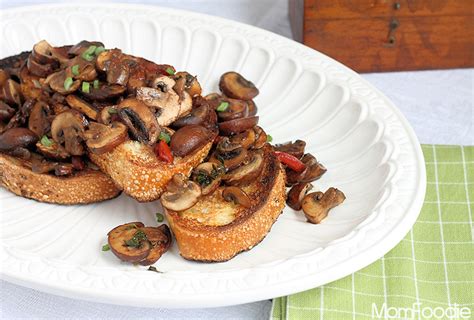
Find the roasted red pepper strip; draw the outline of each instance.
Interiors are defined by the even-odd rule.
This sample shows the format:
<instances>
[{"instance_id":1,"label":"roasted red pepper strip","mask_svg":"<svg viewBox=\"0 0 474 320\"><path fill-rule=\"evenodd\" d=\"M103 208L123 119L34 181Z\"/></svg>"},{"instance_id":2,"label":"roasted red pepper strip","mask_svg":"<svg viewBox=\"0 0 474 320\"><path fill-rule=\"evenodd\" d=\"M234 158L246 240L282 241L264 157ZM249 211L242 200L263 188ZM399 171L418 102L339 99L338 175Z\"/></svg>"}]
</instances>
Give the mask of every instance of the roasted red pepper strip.
<instances>
[{"instance_id":1,"label":"roasted red pepper strip","mask_svg":"<svg viewBox=\"0 0 474 320\"><path fill-rule=\"evenodd\" d=\"M162 140L161 139L157 145L156 143L155 149L155 153L159 159L167 163L173 163L173 159L174 159L170 148L166 142Z\"/></svg>"},{"instance_id":2,"label":"roasted red pepper strip","mask_svg":"<svg viewBox=\"0 0 474 320\"><path fill-rule=\"evenodd\" d=\"M285 152L275 151L274 153L280 161L280 162L284 164L289 168L299 173L300 172L304 171L306 169L306 165L304 163L294 156Z\"/></svg>"}]
</instances>

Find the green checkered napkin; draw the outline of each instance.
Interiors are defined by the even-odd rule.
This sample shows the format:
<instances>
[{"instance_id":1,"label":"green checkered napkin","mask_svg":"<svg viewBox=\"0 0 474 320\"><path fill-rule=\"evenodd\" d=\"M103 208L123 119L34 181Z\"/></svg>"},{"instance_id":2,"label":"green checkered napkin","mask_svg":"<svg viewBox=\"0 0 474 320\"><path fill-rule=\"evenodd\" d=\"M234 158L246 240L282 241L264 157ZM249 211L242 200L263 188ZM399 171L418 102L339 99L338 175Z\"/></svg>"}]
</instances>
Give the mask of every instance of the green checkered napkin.
<instances>
[{"instance_id":1,"label":"green checkered napkin","mask_svg":"<svg viewBox=\"0 0 474 320\"><path fill-rule=\"evenodd\" d=\"M289 296L273 299L272 319L369 319L383 315L393 318L404 317L401 308L419 309L421 311L407 314L407 318L421 319L443 315L445 319L455 313L447 313L449 306L456 307L460 310L469 308L474 319L474 242L473 215L474 193L474 147L422 145L426 162L427 176L427 190L423 208L417 221L413 228L401 242L381 259L365 268L345 278L314 289ZM414 303L420 303L419 307L413 307ZM384 312L382 309L385 302L386 308Z\"/></svg>"}]
</instances>

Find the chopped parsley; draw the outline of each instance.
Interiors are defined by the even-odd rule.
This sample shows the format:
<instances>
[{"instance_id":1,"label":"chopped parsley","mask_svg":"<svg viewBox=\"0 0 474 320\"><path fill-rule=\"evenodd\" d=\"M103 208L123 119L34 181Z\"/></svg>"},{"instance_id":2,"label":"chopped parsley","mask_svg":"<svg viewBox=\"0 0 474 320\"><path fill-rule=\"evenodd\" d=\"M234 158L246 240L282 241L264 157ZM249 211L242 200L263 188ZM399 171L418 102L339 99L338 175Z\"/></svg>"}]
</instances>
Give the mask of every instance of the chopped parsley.
<instances>
[{"instance_id":1,"label":"chopped parsley","mask_svg":"<svg viewBox=\"0 0 474 320\"><path fill-rule=\"evenodd\" d=\"M165 70L169 75L173 75L175 74L175 70L173 68L169 67Z\"/></svg>"},{"instance_id":2,"label":"chopped parsley","mask_svg":"<svg viewBox=\"0 0 474 320\"><path fill-rule=\"evenodd\" d=\"M164 221L164 217L163 214L162 214L158 212L157 214L156 212L156 219L158 223L159 221L159 223Z\"/></svg>"},{"instance_id":3,"label":"chopped parsley","mask_svg":"<svg viewBox=\"0 0 474 320\"><path fill-rule=\"evenodd\" d=\"M267 142L272 142L273 141L273 137L271 135L267 135Z\"/></svg>"},{"instance_id":4,"label":"chopped parsley","mask_svg":"<svg viewBox=\"0 0 474 320\"><path fill-rule=\"evenodd\" d=\"M141 246L142 242L147 240L147 236L146 235L142 230L138 230L131 239L125 241L125 245L129 247L139 248Z\"/></svg>"},{"instance_id":5,"label":"chopped parsley","mask_svg":"<svg viewBox=\"0 0 474 320\"><path fill-rule=\"evenodd\" d=\"M52 141L45 135L43 135L40 141L42 145L43 145L47 147L51 147L53 145L53 141Z\"/></svg>"},{"instance_id":6,"label":"chopped parsley","mask_svg":"<svg viewBox=\"0 0 474 320\"><path fill-rule=\"evenodd\" d=\"M114 108L109 108L108 111L109 114L117 114L118 112L118 110Z\"/></svg>"},{"instance_id":7,"label":"chopped parsley","mask_svg":"<svg viewBox=\"0 0 474 320\"><path fill-rule=\"evenodd\" d=\"M102 251L109 251L110 249L110 248L109 244L106 244L102 246Z\"/></svg>"}]
</instances>

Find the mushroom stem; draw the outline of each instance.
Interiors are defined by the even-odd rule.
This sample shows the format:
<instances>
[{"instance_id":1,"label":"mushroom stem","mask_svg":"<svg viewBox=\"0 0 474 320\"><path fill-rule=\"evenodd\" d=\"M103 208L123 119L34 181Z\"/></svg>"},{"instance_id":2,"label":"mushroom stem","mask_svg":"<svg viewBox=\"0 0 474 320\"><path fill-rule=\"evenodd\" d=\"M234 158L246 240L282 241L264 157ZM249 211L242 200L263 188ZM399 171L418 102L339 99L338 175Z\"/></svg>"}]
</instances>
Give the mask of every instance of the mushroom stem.
<instances>
[{"instance_id":1,"label":"mushroom stem","mask_svg":"<svg viewBox=\"0 0 474 320\"><path fill-rule=\"evenodd\" d=\"M319 224L323 219L327 217L329 210L337 206L343 202L346 198L343 192L335 188L331 187L325 192L314 192L306 195L303 199L302 204L302 208L307 219L311 223L315 224Z\"/></svg>"}]
</instances>

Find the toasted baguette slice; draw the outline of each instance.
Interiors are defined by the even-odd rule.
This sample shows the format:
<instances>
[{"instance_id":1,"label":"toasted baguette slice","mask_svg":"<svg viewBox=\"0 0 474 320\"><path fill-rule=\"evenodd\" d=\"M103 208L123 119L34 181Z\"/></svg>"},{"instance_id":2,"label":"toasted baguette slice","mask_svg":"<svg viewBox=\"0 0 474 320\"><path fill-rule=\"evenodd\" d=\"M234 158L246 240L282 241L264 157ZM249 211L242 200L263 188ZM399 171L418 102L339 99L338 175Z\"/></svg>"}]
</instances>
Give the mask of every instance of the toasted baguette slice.
<instances>
[{"instance_id":1,"label":"toasted baguette slice","mask_svg":"<svg viewBox=\"0 0 474 320\"><path fill-rule=\"evenodd\" d=\"M111 179L101 172L89 169L83 170L71 176L61 177L48 174L35 173L25 165L25 161L5 154L0 154L0 184L12 192L20 196L44 202L60 204L85 204L107 200L115 197L119 195L121 191L117 188Z\"/></svg>"},{"instance_id":2,"label":"toasted baguette slice","mask_svg":"<svg viewBox=\"0 0 474 320\"><path fill-rule=\"evenodd\" d=\"M174 174L182 173L188 176L194 167L201 163L207 155L212 145L211 141L195 152L183 158L175 158L174 163L170 164L158 160L151 147L140 142L128 140L115 148L110 152L99 155L91 153L89 155L91 160L102 169L101 170L110 176L117 186L130 196L141 202L153 201L158 199L164 191L166 184L170 181Z\"/></svg>"},{"instance_id":3,"label":"toasted baguette slice","mask_svg":"<svg viewBox=\"0 0 474 320\"><path fill-rule=\"evenodd\" d=\"M201 197L197 204L191 208L181 212L165 210L169 224L175 236L181 254L185 259L208 262L220 262L229 260L239 253L250 249L263 240L282 211L285 205L285 174L279 162L271 151L271 147L267 145L265 149L265 163L261 175L251 184L242 188L250 198L252 205L247 209L241 206L225 201L222 196L222 186L211 194Z\"/></svg>"}]
</instances>

